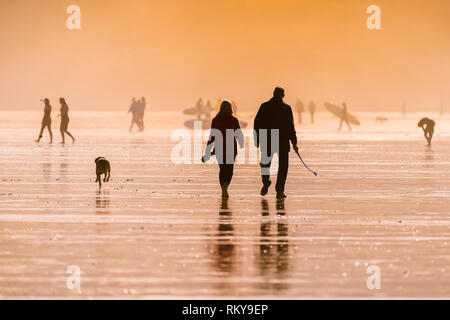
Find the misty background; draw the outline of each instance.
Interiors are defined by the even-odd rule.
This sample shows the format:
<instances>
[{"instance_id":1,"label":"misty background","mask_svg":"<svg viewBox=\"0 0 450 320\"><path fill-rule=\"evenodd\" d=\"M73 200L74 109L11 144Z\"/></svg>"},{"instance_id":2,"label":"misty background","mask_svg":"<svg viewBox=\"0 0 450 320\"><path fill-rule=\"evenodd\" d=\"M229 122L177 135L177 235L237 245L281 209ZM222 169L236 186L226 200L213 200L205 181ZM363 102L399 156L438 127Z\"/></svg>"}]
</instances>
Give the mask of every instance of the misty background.
<instances>
[{"instance_id":1,"label":"misty background","mask_svg":"<svg viewBox=\"0 0 450 320\"><path fill-rule=\"evenodd\" d=\"M405 101L408 111L438 112L442 105L450 111L450 94L448 89L450 65L450 1L428 0L343 0L339 1L323 0L314 1L220 0L161 1L115 0L18 0L0 4L0 38L2 42L0 53L0 110L42 109L40 98L49 97L55 106L57 97L64 96L73 110L127 110L132 96L147 98L149 110L179 110L193 106L200 96L214 105L219 97L235 99L241 111L256 111L260 103L271 96L274 86L279 85L286 87L286 102L293 104L298 97L306 103L313 99L321 108L324 101L347 102L350 110L367 111L400 111ZM373 4L380 6L382 30L367 30L367 7ZM73 4L81 7L81 30L67 30L67 7Z\"/></svg>"}]
</instances>

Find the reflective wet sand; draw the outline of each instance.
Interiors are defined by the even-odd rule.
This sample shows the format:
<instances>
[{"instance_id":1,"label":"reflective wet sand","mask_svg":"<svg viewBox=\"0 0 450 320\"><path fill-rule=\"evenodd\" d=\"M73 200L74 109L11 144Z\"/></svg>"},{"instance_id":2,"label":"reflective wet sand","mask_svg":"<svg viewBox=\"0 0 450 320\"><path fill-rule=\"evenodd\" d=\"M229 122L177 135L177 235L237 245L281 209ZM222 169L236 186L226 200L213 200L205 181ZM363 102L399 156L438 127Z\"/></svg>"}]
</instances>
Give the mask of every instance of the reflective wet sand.
<instances>
[{"instance_id":1,"label":"reflective wet sand","mask_svg":"<svg viewBox=\"0 0 450 320\"><path fill-rule=\"evenodd\" d=\"M39 114L22 121L15 113L4 113L2 119L14 117L16 124L3 120L0 124L1 145L0 154L0 298L223 298L317 298L450 297L450 159L450 120L438 120L437 134L432 148L427 148L414 118L378 125L367 119L368 125L352 133L336 133L337 121L325 115L318 117L316 126L306 125L298 127L303 157L320 176L312 176L291 153L286 201L276 202L273 186L266 198L259 195L260 184L259 169L255 164L237 164L230 192L231 198L225 202L219 198L218 166L197 164L174 165L169 155L176 143L171 140L172 129L181 128L184 118L175 114L159 114L147 121L147 132L130 134L126 131L129 124L124 114L74 114L70 129L77 139L76 145L59 145L58 123L54 123L55 144L48 146L46 134L39 145L34 143L39 127ZM95 179L94 159L98 156L106 156L112 163L111 181L99 191ZM77 265L81 271L81 288L80 292L67 289L67 267ZM381 290L369 290L366 284L369 265L379 266L381 271Z\"/></svg>"}]
</instances>

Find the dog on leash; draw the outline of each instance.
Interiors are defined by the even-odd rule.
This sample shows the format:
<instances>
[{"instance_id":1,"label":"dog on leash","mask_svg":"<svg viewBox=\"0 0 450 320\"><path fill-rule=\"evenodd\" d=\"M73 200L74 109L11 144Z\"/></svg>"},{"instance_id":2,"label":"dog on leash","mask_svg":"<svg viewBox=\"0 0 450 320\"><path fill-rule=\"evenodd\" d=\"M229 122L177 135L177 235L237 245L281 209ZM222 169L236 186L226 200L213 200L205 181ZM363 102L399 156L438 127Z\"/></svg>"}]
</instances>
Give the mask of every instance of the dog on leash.
<instances>
[{"instance_id":1,"label":"dog on leash","mask_svg":"<svg viewBox=\"0 0 450 320\"><path fill-rule=\"evenodd\" d=\"M95 182L99 182L99 188L101 188L101 175L104 174L104 178L103 182L109 182L111 169L110 162L104 157L99 157L95 159L96 167L96 174L97 178Z\"/></svg>"}]
</instances>

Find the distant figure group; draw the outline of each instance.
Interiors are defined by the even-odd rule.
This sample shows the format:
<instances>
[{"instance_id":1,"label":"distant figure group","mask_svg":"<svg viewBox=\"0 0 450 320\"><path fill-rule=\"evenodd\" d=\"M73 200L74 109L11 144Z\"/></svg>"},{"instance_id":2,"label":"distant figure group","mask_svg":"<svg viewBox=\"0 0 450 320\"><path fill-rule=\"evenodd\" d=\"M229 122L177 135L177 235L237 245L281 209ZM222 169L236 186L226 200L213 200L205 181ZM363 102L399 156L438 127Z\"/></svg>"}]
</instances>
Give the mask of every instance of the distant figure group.
<instances>
[{"instance_id":1,"label":"distant figure group","mask_svg":"<svg viewBox=\"0 0 450 320\"><path fill-rule=\"evenodd\" d=\"M303 123L302 117L302 113L305 112L305 108L303 102L299 100L297 100L295 107L298 117L298 123L301 124ZM310 120L313 125L314 123L314 117L316 110L316 106L314 102L312 100L308 106L308 110L310 114Z\"/></svg>"},{"instance_id":2,"label":"distant figure group","mask_svg":"<svg viewBox=\"0 0 450 320\"><path fill-rule=\"evenodd\" d=\"M297 140L293 115L291 107L283 102L284 94L284 88L277 87L274 91L273 96L270 100L262 104L254 120L255 144L260 148L261 156L260 162L262 183L261 195L265 196L268 192L271 183L270 176L270 167L274 155L278 154L279 163L277 180L275 188L278 200L286 198L284 191L288 172L289 160L290 143L292 143L294 151L298 152ZM237 153L237 143L242 148L244 144L244 138L239 123L238 119L233 116L233 112L232 103L225 99L221 104L219 112L216 117L212 120L211 127L211 132L202 161L205 162L215 153L219 167L219 180L222 190L222 198L228 198L228 188L231 182L235 160ZM227 146L226 136L231 136L232 133L234 147ZM271 144L272 136L278 134L278 146ZM265 131L264 137L259 134Z\"/></svg>"},{"instance_id":3,"label":"distant figure group","mask_svg":"<svg viewBox=\"0 0 450 320\"><path fill-rule=\"evenodd\" d=\"M142 99L137 100L133 96L132 101L132 102L129 108L128 113L132 113L132 117L131 124L129 130L131 132L133 128L134 124L136 124L139 129L137 130L140 131L144 131L145 128L144 123L144 118L146 106L146 101L145 97L140 98Z\"/></svg>"},{"instance_id":4,"label":"distant figure group","mask_svg":"<svg viewBox=\"0 0 450 320\"><path fill-rule=\"evenodd\" d=\"M197 114L197 120L201 120L201 116L204 115L204 119L206 120L210 120L211 118L211 113L213 110L210 100L207 101L206 105L204 105L203 100L200 96L196 104Z\"/></svg>"},{"instance_id":5,"label":"distant figure group","mask_svg":"<svg viewBox=\"0 0 450 320\"><path fill-rule=\"evenodd\" d=\"M276 185L275 187L277 199L283 199L287 197L284 192L288 173L289 161L289 153L292 147L300 158L292 108L284 102L285 93L283 88L276 86L272 98L261 105L254 119L254 130L255 146L260 149L260 164L262 187L260 193L262 197L266 195L272 183L270 179L270 169L273 157L276 153L279 161ZM219 180L222 191L222 197L225 199L229 198L228 190L233 176L234 166L239 144L240 148L244 147L244 138L239 121L236 116L237 109L235 101L221 100L218 113L212 120L210 134L202 161L206 162L214 154L219 165ZM134 98L128 112L133 114L130 131L135 123L138 127L140 132L144 130L144 116L146 104L146 100L143 96L139 101ZM348 113L345 101L342 108L329 103L325 103L326 108L340 118L339 132L341 130L344 122L352 130L350 123L359 124L358 120ZM39 136L36 142L41 142L44 130L48 130L50 137L50 143L54 142L51 127L52 120L51 115L52 109L49 98L44 98L44 111ZM68 131L69 117L69 108L65 99L61 97L59 101L61 106L59 116L61 119L60 128L62 143L64 145L66 133L75 142L74 136ZM95 160L97 165L96 180L101 188L101 174L105 175L103 182L109 181L110 173L110 164L105 158L100 157ZM434 134L435 121L428 117L420 119L418 125L423 131L429 147ZM212 110L210 101L204 106L201 97L196 104L199 114ZM302 123L301 113L305 111L303 103L298 99L296 105L300 123ZM311 123L314 123L315 104L311 101L308 107L311 117ZM375 121L384 122L388 118L378 117ZM232 139L232 147L227 140L231 132ZM317 176L317 174L308 168L304 162L302 163ZM279 144L274 145L275 141Z\"/></svg>"},{"instance_id":6,"label":"distant figure group","mask_svg":"<svg viewBox=\"0 0 450 320\"><path fill-rule=\"evenodd\" d=\"M65 134L69 135L72 139L73 144L75 142L75 138L73 136L68 130L69 118L68 114L69 108L64 98L60 97L59 101L61 105L59 117L61 117L60 130L61 135L62 139L61 144L65 144ZM50 143L54 142L53 141L53 136L51 128L51 114L52 108L49 100L50 99L46 98L40 101L44 101L44 116L42 120L40 133L38 138L35 142L40 142L45 128L47 128L50 136Z\"/></svg>"},{"instance_id":7,"label":"distant figure group","mask_svg":"<svg viewBox=\"0 0 450 320\"><path fill-rule=\"evenodd\" d=\"M204 116L204 120L210 120L211 118L211 114L214 110L217 113L219 113L223 102L221 98L218 98L214 109L210 100L207 100L207 102L205 106L203 101L204 100L200 97L197 102L195 107L197 110L197 120L201 120L201 116L203 115ZM232 101L229 101L231 105L233 114L237 116L237 105L235 101L231 100Z\"/></svg>"}]
</instances>

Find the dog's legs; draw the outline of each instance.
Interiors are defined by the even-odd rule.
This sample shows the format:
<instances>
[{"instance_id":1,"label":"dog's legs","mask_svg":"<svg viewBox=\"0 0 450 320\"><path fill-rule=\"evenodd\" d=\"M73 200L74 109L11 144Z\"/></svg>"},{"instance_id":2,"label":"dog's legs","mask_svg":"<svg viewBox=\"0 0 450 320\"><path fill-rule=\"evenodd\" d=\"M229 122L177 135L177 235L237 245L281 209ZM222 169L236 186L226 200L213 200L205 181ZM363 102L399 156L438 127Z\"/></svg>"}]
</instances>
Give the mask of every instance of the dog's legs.
<instances>
[{"instance_id":1,"label":"dog's legs","mask_svg":"<svg viewBox=\"0 0 450 320\"><path fill-rule=\"evenodd\" d=\"M101 178L100 174L97 174L97 178L95 182L98 182L99 184L99 188L101 188Z\"/></svg>"},{"instance_id":2,"label":"dog's legs","mask_svg":"<svg viewBox=\"0 0 450 320\"><path fill-rule=\"evenodd\" d=\"M107 181L108 183L110 179L110 174L111 170L109 168L108 172L108 176Z\"/></svg>"}]
</instances>

